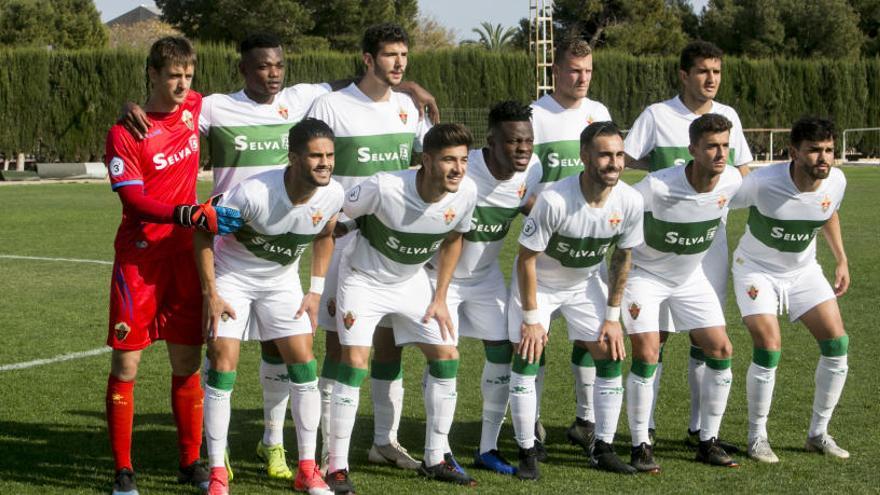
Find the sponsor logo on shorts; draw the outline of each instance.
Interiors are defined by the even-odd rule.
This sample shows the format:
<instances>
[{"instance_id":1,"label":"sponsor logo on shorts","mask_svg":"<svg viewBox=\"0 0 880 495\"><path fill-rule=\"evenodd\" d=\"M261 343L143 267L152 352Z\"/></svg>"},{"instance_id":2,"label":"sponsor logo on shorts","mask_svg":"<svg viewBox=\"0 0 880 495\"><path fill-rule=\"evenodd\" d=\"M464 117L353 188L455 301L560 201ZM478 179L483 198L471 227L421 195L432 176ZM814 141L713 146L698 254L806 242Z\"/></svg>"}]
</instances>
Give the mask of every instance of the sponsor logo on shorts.
<instances>
[{"instance_id":1,"label":"sponsor logo on shorts","mask_svg":"<svg viewBox=\"0 0 880 495\"><path fill-rule=\"evenodd\" d=\"M399 117L402 123L406 124L408 120L408 116L407 112L403 109L401 108L399 111Z\"/></svg>"},{"instance_id":2,"label":"sponsor logo on shorts","mask_svg":"<svg viewBox=\"0 0 880 495\"><path fill-rule=\"evenodd\" d=\"M749 299L755 300L759 294L759 290L753 285L751 285L747 291L747 295L751 298Z\"/></svg>"},{"instance_id":3,"label":"sponsor logo on shorts","mask_svg":"<svg viewBox=\"0 0 880 495\"><path fill-rule=\"evenodd\" d=\"M148 247L148 242L146 241L141 240L136 242L135 245L138 249L144 249Z\"/></svg>"},{"instance_id":4,"label":"sponsor logo on shorts","mask_svg":"<svg viewBox=\"0 0 880 495\"><path fill-rule=\"evenodd\" d=\"M829 196L830 195L825 194L820 204L823 212L826 212L831 205L831 200Z\"/></svg>"},{"instance_id":5,"label":"sponsor logo on shorts","mask_svg":"<svg viewBox=\"0 0 880 495\"><path fill-rule=\"evenodd\" d=\"M283 105L279 105L278 109L277 109L280 116L284 119L288 119L289 113L288 109L287 107Z\"/></svg>"},{"instance_id":6,"label":"sponsor logo on shorts","mask_svg":"<svg viewBox=\"0 0 880 495\"><path fill-rule=\"evenodd\" d=\"M110 175L114 177L120 177L124 172L124 160L119 157L114 157L110 162L108 167Z\"/></svg>"},{"instance_id":7,"label":"sponsor logo on shorts","mask_svg":"<svg viewBox=\"0 0 880 495\"><path fill-rule=\"evenodd\" d=\"M327 311L330 317L335 317L336 313L336 303L335 298L329 298L327 302Z\"/></svg>"},{"instance_id":8,"label":"sponsor logo on shorts","mask_svg":"<svg viewBox=\"0 0 880 495\"><path fill-rule=\"evenodd\" d=\"M356 202L359 198L360 191L361 189L360 185L358 185L354 187L348 192L348 200L352 202Z\"/></svg>"},{"instance_id":9,"label":"sponsor logo on shorts","mask_svg":"<svg viewBox=\"0 0 880 495\"><path fill-rule=\"evenodd\" d=\"M322 213L320 209L319 209L312 213L311 218L313 225L313 226L317 226L323 219L324 218Z\"/></svg>"},{"instance_id":10,"label":"sponsor logo on shorts","mask_svg":"<svg viewBox=\"0 0 880 495\"><path fill-rule=\"evenodd\" d=\"M629 306L628 311L633 320L636 320L640 314L641 308L641 306L637 303L634 302Z\"/></svg>"},{"instance_id":11,"label":"sponsor logo on shorts","mask_svg":"<svg viewBox=\"0 0 880 495\"><path fill-rule=\"evenodd\" d=\"M345 329L350 329L354 324L356 320L356 318L353 312L351 311L347 311L343 318L343 322Z\"/></svg>"},{"instance_id":12,"label":"sponsor logo on shorts","mask_svg":"<svg viewBox=\"0 0 880 495\"><path fill-rule=\"evenodd\" d=\"M131 331L130 327L127 323L123 322L118 322L114 327L115 334L116 340L121 342L125 340Z\"/></svg>"},{"instance_id":13,"label":"sponsor logo on shorts","mask_svg":"<svg viewBox=\"0 0 880 495\"><path fill-rule=\"evenodd\" d=\"M519 198L522 199L525 195L527 190L525 182L523 182L519 187L517 193Z\"/></svg>"},{"instance_id":14,"label":"sponsor logo on shorts","mask_svg":"<svg viewBox=\"0 0 880 495\"><path fill-rule=\"evenodd\" d=\"M537 229L535 220L529 216L526 220L523 226L522 233L524 236L528 237L534 234Z\"/></svg>"},{"instance_id":15,"label":"sponsor logo on shorts","mask_svg":"<svg viewBox=\"0 0 880 495\"><path fill-rule=\"evenodd\" d=\"M622 222L622 215L618 212L613 212L610 217L609 220L609 224L610 224L612 228L617 228Z\"/></svg>"},{"instance_id":16,"label":"sponsor logo on shorts","mask_svg":"<svg viewBox=\"0 0 880 495\"><path fill-rule=\"evenodd\" d=\"M446 224L448 225L455 219L456 215L455 210L451 207L444 212L443 217Z\"/></svg>"},{"instance_id":17,"label":"sponsor logo on shorts","mask_svg":"<svg viewBox=\"0 0 880 495\"><path fill-rule=\"evenodd\" d=\"M728 199L725 195L721 194L717 201L717 205L719 209L722 209L727 205Z\"/></svg>"},{"instance_id":18,"label":"sponsor logo on shorts","mask_svg":"<svg viewBox=\"0 0 880 495\"><path fill-rule=\"evenodd\" d=\"M189 130L194 130L194 121L192 113L188 110L185 109L182 113L181 118L182 122L186 125Z\"/></svg>"}]
</instances>

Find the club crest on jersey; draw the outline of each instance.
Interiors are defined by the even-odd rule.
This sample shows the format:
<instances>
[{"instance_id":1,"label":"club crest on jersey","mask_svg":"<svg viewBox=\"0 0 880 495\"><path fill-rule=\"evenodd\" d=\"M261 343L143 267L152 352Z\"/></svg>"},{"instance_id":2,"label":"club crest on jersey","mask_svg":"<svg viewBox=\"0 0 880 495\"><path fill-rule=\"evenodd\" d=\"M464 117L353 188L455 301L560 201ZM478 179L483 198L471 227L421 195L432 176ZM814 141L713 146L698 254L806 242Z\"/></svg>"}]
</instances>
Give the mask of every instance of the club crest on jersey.
<instances>
[{"instance_id":1,"label":"club crest on jersey","mask_svg":"<svg viewBox=\"0 0 880 495\"><path fill-rule=\"evenodd\" d=\"M594 121L594 119L592 115L588 115L587 119L586 120L588 126L592 124Z\"/></svg>"},{"instance_id":2,"label":"club crest on jersey","mask_svg":"<svg viewBox=\"0 0 880 495\"><path fill-rule=\"evenodd\" d=\"M622 222L622 217L620 213L619 212L616 212L612 213L608 221L612 228L616 228L619 227Z\"/></svg>"},{"instance_id":3,"label":"club crest on jersey","mask_svg":"<svg viewBox=\"0 0 880 495\"><path fill-rule=\"evenodd\" d=\"M820 204L823 212L826 212L831 205L831 200L829 196L830 195L825 194Z\"/></svg>"},{"instance_id":4,"label":"club crest on jersey","mask_svg":"<svg viewBox=\"0 0 880 495\"><path fill-rule=\"evenodd\" d=\"M527 190L525 182L523 182L519 187L517 193L519 198L522 199L525 195Z\"/></svg>"},{"instance_id":5,"label":"club crest on jersey","mask_svg":"<svg viewBox=\"0 0 880 495\"><path fill-rule=\"evenodd\" d=\"M522 234L527 237L531 236L536 232L537 228L535 220L530 217L525 220L522 230Z\"/></svg>"},{"instance_id":6,"label":"club crest on jersey","mask_svg":"<svg viewBox=\"0 0 880 495\"><path fill-rule=\"evenodd\" d=\"M640 314L641 308L641 306L637 303L634 302L629 306L628 311L633 320L636 320Z\"/></svg>"},{"instance_id":7,"label":"club crest on jersey","mask_svg":"<svg viewBox=\"0 0 880 495\"><path fill-rule=\"evenodd\" d=\"M120 177L124 172L124 162L122 158L118 157L114 157L110 162L108 167L110 175L114 177Z\"/></svg>"},{"instance_id":8,"label":"club crest on jersey","mask_svg":"<svg viewBox=\"0 0 880 495\"><path fill-rule=\"evenodd\" d=\"M118 322L114 327L115 335L117 340L121 342L124 341L129 334L131 330L128 324L124 322Z\"/></svg>"},{"instance_id":9,"label":"club crest on jersey","mask_svg":"<svg viewBox=\"0 0 880 495\"><path fill-rule=\"evenodd\" d=\"M327 311L330 317L335 317L336 313L336 303L335 298L330 298L327 302Z\"/></svg>"},{"instance_id":10,"label":"club crest on jersey","mask_svg":"<svg viewBox=\"0 0 880 495\"><path fill-rule=\"evenodd\" d=\"M356 320L356 318L353 312L351 311L347 311L343 318L343 322L344 326L346 329L350 329L354 324Z\"/></svg>"},{"instance_id":11,"label":"club crest on jersey","mask_svg":"<svg viewBox=\"0 0 880 495\"><path fill-rule=\"evenodd\" d=\"M455 219L456 215L455 210L451 207L444 212L443 217L446 224L448 225Z\"/></svg>"},{"instance_id":12,"label":"club crest on jersey","mask_svg":"<svg viewBox=\"0 0 880 495\"><path fill-rule=\"evenodd\" d=\"M408 120L408 116L407 112L403 109L401 108L399 111L399 117L402 123L406 124Z\"/></svg>"},{"instance_id":13,"label":"club crest on jersey","mask_svg":"<svg viewBox=\"0 0 880 495\"><path fill-rule=\"evenodd\" d=\"M288 109L287 107L283 105L279 105L278 109L277 110L280 116L284 119L288 119L289 113Z\"/></svg>"},{"instance_id":14,"label":"club crest on jersey","mask_svg":"<svg viewBox=\"0 0 880 495\"><path fill-rule=\"evenodd\" d=\"M194 121L192 113L186 109L182 113L181 118L182 122L186 125L189 130L194 130Z\"/></svg>"},{"instance_id":15,"label":"club crest on jersey","mask_svg":"<svg viewBox=\"0 0 880 495\"><path fill-rule=\"evenodd\" d=\"M717 205L719 209L722 209L727 205L728 199L725 195L721 194L717 201Z\"/></svg>"},{"instance_id":16,"label":"club crest on jersey","mask_svg":"<svg viewBox=\"0 0 880 495\"><path fill-rule=\"evenodd\" d=\"M323 219L324 218L322 213L320 209L319 209L312 213L311 218L313 225L313 226L317 226Z\"/></svg>"},{"instance_id":17,"label":"club crest on jersey","mask_svg":"<svg viewBox=\"0 0 880 495\"><path fill-rule=\"evenodd\" d=\"M755 300L759 294L759 290L753 285L752 285L748 288L747 293L748 297L749 296L751 300Z\"/></svg>"}]
</instances>

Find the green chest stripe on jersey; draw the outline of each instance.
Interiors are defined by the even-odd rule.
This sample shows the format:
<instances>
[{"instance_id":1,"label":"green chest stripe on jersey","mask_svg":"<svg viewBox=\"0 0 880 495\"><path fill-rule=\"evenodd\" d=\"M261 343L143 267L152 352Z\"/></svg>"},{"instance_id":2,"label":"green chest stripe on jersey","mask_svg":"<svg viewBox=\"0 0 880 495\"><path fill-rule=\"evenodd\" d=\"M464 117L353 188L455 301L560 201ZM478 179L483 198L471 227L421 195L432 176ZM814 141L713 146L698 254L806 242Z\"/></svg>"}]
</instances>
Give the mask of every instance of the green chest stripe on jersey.
<instances>
[{"instance_id":1,"label":"green chest stripe on jersey","mask_svg":"<svg viewBox=\"0 0 880 495\"><path fill-rule=\"evenodd\" d=\"M283 124L219 127L211 127L208 136L211 160L211 165L218 168L231 167L240 167L286 165L288 149L288 133L294 123Z\"/></svg>"},{"instance_id":2,"label":"green chest stripe on jersey","mask_svg":"<svg viewBox=\"0 0 880 495\"><path fill-rule=\"evenodd\" d=\"M519 208L511 208L484 206L477 206L474 210L474 214L472 220L472 229L464 235L464 239L471 242L490 242L502 240L508 232L512 221L519 212Z\"/></svg>"},{"instance_id":3,"label":"green chest stripe on jersey","mask_svg":"<svg viewBox=\"0 0 880 495\"><path fill-rule=\"evenodd\" d=\"M415 138L415 133L398 133L392 134L369 136L345 137L336 136L335 141L335 164L334 175L352 177L364 177L371 176L380 171L396 171L408 168L412 159L412 145Z\"/></svg>"},{"instance_id":4,"label":"green chest stripe on jersey","mask_svg":"<svg viewBox=\"0 0 880 495\"><path fill-rule=\"evenodd\" d=\"M680 165L684 165L693 158L689 152L688 147L673 147L657 147L652 150L649 155L649 167L651 172L662 169ZM736 149L729 148L728 164L734 167L735 161Z\"/></svg>"},{"instance_id":5,"label":"green chest stripe on jersey","mask_svg":"<svg viewBox=\"0 0 880 495\"><path fill-rule=\"evenodd\" d=\"M544 252L549 256L559 261L562 266L573 268L587 268L595 265L603 261L608 250L617 240L619 236L614 236L610 238L575 238L563 236L557 233L552 235Z\"/></svg>"},{"instance_id":6,"label":"green chest stripe on jersey","mask_svg":"<svg viewBox=\"0 0 880 495\"><path fill-rule=\"evenodd\" d=\"M646 244L657 251L682 255L697 254L708 250L717 232L721 218L706 221L681 223L664 221L653 217L652 212L644 212L644 234Z\"/></svg>"},{"instance_id":7,"label":"green chest stripe on jersey","mask_svg":"<svg viewBox=\"0 0 880 495\"><path fill-rule=\"evenodd\" d=\"M569 141L559 141L536 144L534 147L534 152L540 160L542 167L542 174L541 183L555 182L572 175L575 175L583 170L583 164L580 158L580 145L578 140L571 140Z\"/></svg>"},{"instance_id":8,"label":"green chest stripe on jersey","mask_svg":"<svg viewBox=\"0 0 880 495\"><path fill-rule=\"evenodd\" d=\"M236 239L253 254L258 257L285 266L294 263L302 254L314 238L316 234L302 234L286 233L278 235L265 235L257 232L246 225L234 234Z\"/></svg>"},{"instance_id":9,"label":"green chest stripe on jersey","mask_svg":"<svg viewBox=\"0 0 880 495\"><path fill-rule=\"evenodd\" d=\"M763 215L756 206L751 206L749 210L748 225L750 233L765 245L782 252L799 253L807 249L827 220L780 220Z\"/></svg>"},{"instance_id":10,"label":"green chest stripe on jersey","mask_svg":"<svg viewBox=\"0 0 880 495\"><path fill-rule=\"evenodd\" d=\"M427 262L440 247L444 238L448 235L449 231L440 233L431 234L402 232L391 229L385 225L374 215L365 215L356 220L358 226L364 236L372 247L391 260L402 264L413 265Z\"/></svg>"}]
</instances>

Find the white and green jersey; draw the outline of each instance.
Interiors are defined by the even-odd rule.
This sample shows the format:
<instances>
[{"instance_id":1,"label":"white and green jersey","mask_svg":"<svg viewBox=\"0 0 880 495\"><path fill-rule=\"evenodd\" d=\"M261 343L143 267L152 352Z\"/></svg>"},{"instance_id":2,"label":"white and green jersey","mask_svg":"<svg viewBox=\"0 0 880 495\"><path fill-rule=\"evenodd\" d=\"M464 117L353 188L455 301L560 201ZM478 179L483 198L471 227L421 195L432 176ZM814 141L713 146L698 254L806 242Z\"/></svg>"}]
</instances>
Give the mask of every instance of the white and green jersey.
<instances>
[{"instance_id":1,"label":"white and green jersey","mask_svg":"<svg viewBox=\"0 0 880 495\"><path fill-rule=\"evenodd\" d=\"M425 120L420 120L416 107L408 95L392 91L388 101L374 101L363 93L354 83L341 90L324 96L316 101L308 116L325 121L335 132L335 160L334 177L347 190L380 171L398 171L409 167L414 151L421 151L421 143L424 135L430 127Z\"/></svg>"},{"instance_id":2,"label":"white and green jersey","mask_svg":"<svg viewBox=\"0 0 880 495\"><path fill-rule=\"evenodd\" d=\"M730 201L742 185L742 175L733 167L726 167L712 191L697 194L686 177L686 166L660 169L648 175L634 186L644 199L644 243L633 250L632 264L675 285L685 282L700 266L720 228L725 228L721 223L727 213Z\"/></svg>"},{"instance_id":3,"label":"white and green jersey","mask_svg":"<svg viewBox=\"0 0 880 495\"><path fill-rule=\"evenodd\" d=\"M511 179L499 180L492 175L485 161L483 149L476 149L469 152L467 174L477 185L477 201L472 218L471 229L465 234L461 255L454 274L455 279L470 279L483 277L493 264L497 264L499 255L503 246L503 241L509 230L511 223L540 182L541 168L537 158L534 154L527 168L524 172L515 172Z\"/></svg>"},{"instance_id":4,"label":"white and green jersey","mask_svg":"<svg viewBox=\"0 0 880 495\"><path fill-rule=\"evenodd\" d=\"M693 113L684 105L678 95L671 99L650 105L638 117L627 134L625 141L625 152L631 157L638 160L647 157L649 162L649 169L653 171L678 165L684 165L693 158L688 151L690 124L700 116ZM744 135L739 117L734 109L713 100L709 113L721 114L734 124L730 135L728 164L736 166L744 165L754 160Z\"/></svg>"},{"instance_id":5,"label":"white and green jersey","mask_svg":"<svg viewBox=\"0 0 880 495\"><path fill-rule=\"evenodd\" d=\"M642 224L643 202L641 195L630 186L621 181L612 189L603 206L598 208L591 207L586 201L581 191L579 176L575 175L562 180L540 193L531 213L524 223L518 242L526 248L539 253L536 262L538 284L551 289L570 289L587 284L588 278L599 268L612 245L623 249L636 247L643 242Z\"/></svg>"},{"instance_id":6,"label":"white and green jersey","mask_svg":"<svg viewBox=\"0 0 880 495\"><path fill-rule=\"evenodd\" d=\"M569 176L576 175L583 171L583 164L580 158L580 135L584 128L594 122L612 120L609 111L603 104L585 97L578 107L569 109L562 107L549 93L531 104L533 110L534 150L542 165L541 189L552 183Z\"/></svg>"},{"instance_id":7,"label":"white and green jersey","mask_svg":"<svg viewBox=\"0 0 880 495\"><path fill-rule=\"evenodd\" d=\"M351 268L383 284L400 284L415 275L435 254L448 234L454 231L465 233L469 231L477 194L476 186L471 179L464 177L457 192L447 193L436 203L427 203L422 200L416 188L417 170L406 170L397 172L376 174L350 189L346 194L343 211L349 218L354 218L358 226L357 236L349 258Z\"/></svg>"},{"instance_id":8,"label":"white and green jersey","mask_svg":"<svg viewBox=\"0 0 880 495\"><path fill-rule=\"evenodd\" d=\"M204 98L199 121L199 132L207 138L210 151L210 162L213 172L215 194L224 192L245 179L268 170L286 166L288 162L288 134L291 127L304 118L316 98L331 91L328 84L298 84L281 90L270 104L257 103L250 99L243 90L230 94L214 94Z\"/></svg>"},{"instance_id":9,"label":"white and green jersey","mask_svg":"<svg viewBox=\"0 0 880 495\"><path fill-rule=\"evenodd\" d=\"M304 204L294 205L290 200L284 184L284 169L275 169L254 176L241 182L224 195L221 204L239 210L245 225L233 235L217 236L214 247L216 276L231 272L248 277L299 282L298 269L298 260L315 236L323 230L327 222L341 209L345 194L340 184L332 180L327 186L318 187L311 198Z\"/></svg>"},{"instance_id":10,"label":"white and green jersey","mask_svg":"<svg viewBox=\"0 0 880 495\"><path fill-rule=\"evenodd\" d=\"M815 263L815 238L826 222L839 208L844 196L846 181L844 174L837 168L832 168L827 179L823 180L815 192L799 192L790 175L790 163L779 163L758 170L746 176L738 193L731 202L731 208L748 208L749 212L746 229L734 254L735 263L756 266L770 274L786 275Z\"/></svg>"}]
</instances>

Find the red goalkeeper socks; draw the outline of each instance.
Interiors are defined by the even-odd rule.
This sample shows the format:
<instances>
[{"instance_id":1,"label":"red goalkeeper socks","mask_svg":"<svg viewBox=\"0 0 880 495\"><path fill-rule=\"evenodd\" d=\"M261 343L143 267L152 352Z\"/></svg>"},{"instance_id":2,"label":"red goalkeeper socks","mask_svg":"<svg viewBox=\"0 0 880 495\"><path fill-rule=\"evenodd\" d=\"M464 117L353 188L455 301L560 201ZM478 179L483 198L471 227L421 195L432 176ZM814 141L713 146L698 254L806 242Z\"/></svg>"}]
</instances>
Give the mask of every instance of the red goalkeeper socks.
<instances>
[{"instance_id":1,"label":"red goalkeeper socks","mask_svg":"<svg viewBox=\"0 0 880 495\"><path fill-rule=\"evenodd\" d=\"M199 372L189 376L178 376L172 375L172 407L177 428L178 440L180 455L180 467L187 467L199 459L202 436L203 408L203 391L201 386Z\"/></svg>"},{"instance_id":2,"label":"red goalkeeper socks","mask_svg":"<svg viewBox=\"0 0 880 495\"><path fill-rule=\"evenodd\" d=\"M134 409L134 381L123 381L110 374L108 381L106 396L106 415L111 448L115 464L115 469L132 468L131 455L131 444Z\"/></svg>"}]
</instances>

